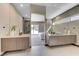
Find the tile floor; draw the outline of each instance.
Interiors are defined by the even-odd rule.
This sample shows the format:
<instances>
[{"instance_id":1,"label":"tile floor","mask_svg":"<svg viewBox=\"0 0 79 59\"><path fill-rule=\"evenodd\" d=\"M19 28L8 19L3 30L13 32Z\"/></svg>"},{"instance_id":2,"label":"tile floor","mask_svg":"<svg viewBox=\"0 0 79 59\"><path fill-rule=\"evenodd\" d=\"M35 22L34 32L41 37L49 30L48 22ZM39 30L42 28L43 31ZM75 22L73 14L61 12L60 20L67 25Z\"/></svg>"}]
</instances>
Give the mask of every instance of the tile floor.
<instances>
[{"instance_id":1,"label":"tile floor","mask_svg":"<svg viewBox=\"0 0 79 59\"><path fill-rule=\"evenodd\" d=\"M5 56L79 56L79 47L78 47L71 45L67 45L65 46L53 47L49 48L51 47L39 46L33 46L31 49L30 51L30 49L23 51L9 52L4 55Z\"/></svg>"},{"instance_id":2,"label":"tile floor","mask_svg":"<svg viewBox=\"0 0 79 59\"><path fill-rule=\"evenodd\" d=\"M30 53L31 49L26 49L28 50L24 50L12 52L8 52L5 54L3 55L6 56L30 56L31 55L31 51Z\"/></svg>"},{"instance_id":3,"label":"tile floor","mask_svg":"<svg viewBox=\"0 0 79 59\"><path fill-rule=\"evenodd\" d=\"M39 34L35 34L31 35L31 40L32 44L30 45L34 46L37 46L44 45L44 40L41 40L41 35Z\"/></svg>"},{"instance_id":4,"label":"tile floor","mask_svg":"<svg viewBox=\"0 0 79 59\"><path fill-rule=\"evenodd\" d=\"M36 47L37 46L32 47L32 55L35 56L79 56L79 47L78 47L71 45L67 45L65 46L59 46L50 48L48 47L42 46L38 46Z\"/></svg>"}]
</instances>

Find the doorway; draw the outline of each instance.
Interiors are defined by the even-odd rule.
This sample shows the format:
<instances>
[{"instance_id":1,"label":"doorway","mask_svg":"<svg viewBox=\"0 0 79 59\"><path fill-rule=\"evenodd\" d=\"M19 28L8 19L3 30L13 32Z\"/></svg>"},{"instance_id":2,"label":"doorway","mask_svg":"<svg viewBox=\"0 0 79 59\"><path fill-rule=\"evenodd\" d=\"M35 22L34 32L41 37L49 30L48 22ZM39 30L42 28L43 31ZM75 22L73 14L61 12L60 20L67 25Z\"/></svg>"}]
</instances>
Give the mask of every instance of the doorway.
<instances>
[{"instance_id":1,"label":"doorway","mask_svg":"<svg viewBox=\"0 0 79 59\"><path fill-rule=\"evenodd\" d=\"M31 24L31 42L32 46L38 46L42 45L42 41L40 32L39 31L40 25L38 24Z\"/></svg>"},{"instance_id":2,"label":"doorway","mask_svg":"<svg viewBox=\"0 0 79 59\"><path fill-rule=\"evenodd\" d=\"M32 23L31 28L31 34L39 34L39 25L33 25Z\"/></svg>"}]
</instances>

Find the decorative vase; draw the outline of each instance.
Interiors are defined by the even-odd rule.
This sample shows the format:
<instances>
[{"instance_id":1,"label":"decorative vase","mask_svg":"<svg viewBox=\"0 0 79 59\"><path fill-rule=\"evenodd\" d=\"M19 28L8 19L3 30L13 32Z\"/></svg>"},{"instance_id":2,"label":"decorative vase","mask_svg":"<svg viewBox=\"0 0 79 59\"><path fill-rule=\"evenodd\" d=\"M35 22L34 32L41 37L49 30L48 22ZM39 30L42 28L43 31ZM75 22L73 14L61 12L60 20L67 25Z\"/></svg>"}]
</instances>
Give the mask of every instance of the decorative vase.
<instances>
[{"instance_id":1,"label":"decorative vase","mask_svg":"<svg viewBox=\"0 0 79 59\"><path fill-rule=\"evenodd\" d=\"M15 36L15 31L11 31L10 34L11 36Z\"/></svg>"}]
</instances>

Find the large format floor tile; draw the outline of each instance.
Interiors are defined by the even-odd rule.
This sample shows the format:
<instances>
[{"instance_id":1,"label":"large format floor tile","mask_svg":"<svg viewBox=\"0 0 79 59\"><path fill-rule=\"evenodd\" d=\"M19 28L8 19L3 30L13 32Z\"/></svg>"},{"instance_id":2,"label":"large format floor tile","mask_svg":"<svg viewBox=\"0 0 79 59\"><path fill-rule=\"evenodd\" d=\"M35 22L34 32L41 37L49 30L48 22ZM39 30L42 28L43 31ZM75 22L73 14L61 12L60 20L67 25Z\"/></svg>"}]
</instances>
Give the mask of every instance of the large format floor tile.
<instances>
[{"instance_id":1,"label":"large format floor tile","mask_svg":"<svg viewBox=\"0 0 79 59\"><path fill-rule=\"evenodd\" d=\"M5 54L3 55L6 56L30 56L31 54L31 49L27 49L27 50L16 51L8 52Z\"/></svg>"},{"instance_id":2,"label":"large format floor tile","mask_svg":"<svg viewBox=\"0 0 79 59\"><path fill-rule=\"evenodd\" d=\"M63 46L51 47L51 48L43 46L36 46L32 47L32 55L35 56L77 56L75 55L79 56L79 47L78 47L71 45L65 45L67 46Z\"/></svg>"},{"instance_id":3,"label":"large format floor tile","mask_svg":"<svg viewBox=\"0 0 79 59\"><path fill-rule=\"evenodd\" d=\"M50 47L52 48L48 47L42 46L34 46L30 49L24 51L20 51L10 52L7 53L3 56L79 56L79 47L78 47L71 45L68 45L64 46Z\"/></svg>"}]
</instances>

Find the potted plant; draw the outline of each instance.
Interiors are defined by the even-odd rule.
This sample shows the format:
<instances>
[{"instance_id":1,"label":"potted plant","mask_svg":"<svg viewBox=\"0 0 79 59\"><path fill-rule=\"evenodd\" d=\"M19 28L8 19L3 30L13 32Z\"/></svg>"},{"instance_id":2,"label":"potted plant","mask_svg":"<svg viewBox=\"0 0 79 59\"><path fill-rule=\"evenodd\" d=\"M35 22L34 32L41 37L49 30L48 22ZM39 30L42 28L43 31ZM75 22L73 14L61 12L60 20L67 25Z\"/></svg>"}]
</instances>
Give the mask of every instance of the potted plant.
<instances>
[{"instance_id":1,"label":"potted plant","mask_svg":"<svg viewBox=\"0 0 79 59\"><path fill-rule=\"evenodd\" d=\"M16 27L14 24L11 28L11 34L10 35L14 36L15 35Z\"/></svg>"}]
</instances>

